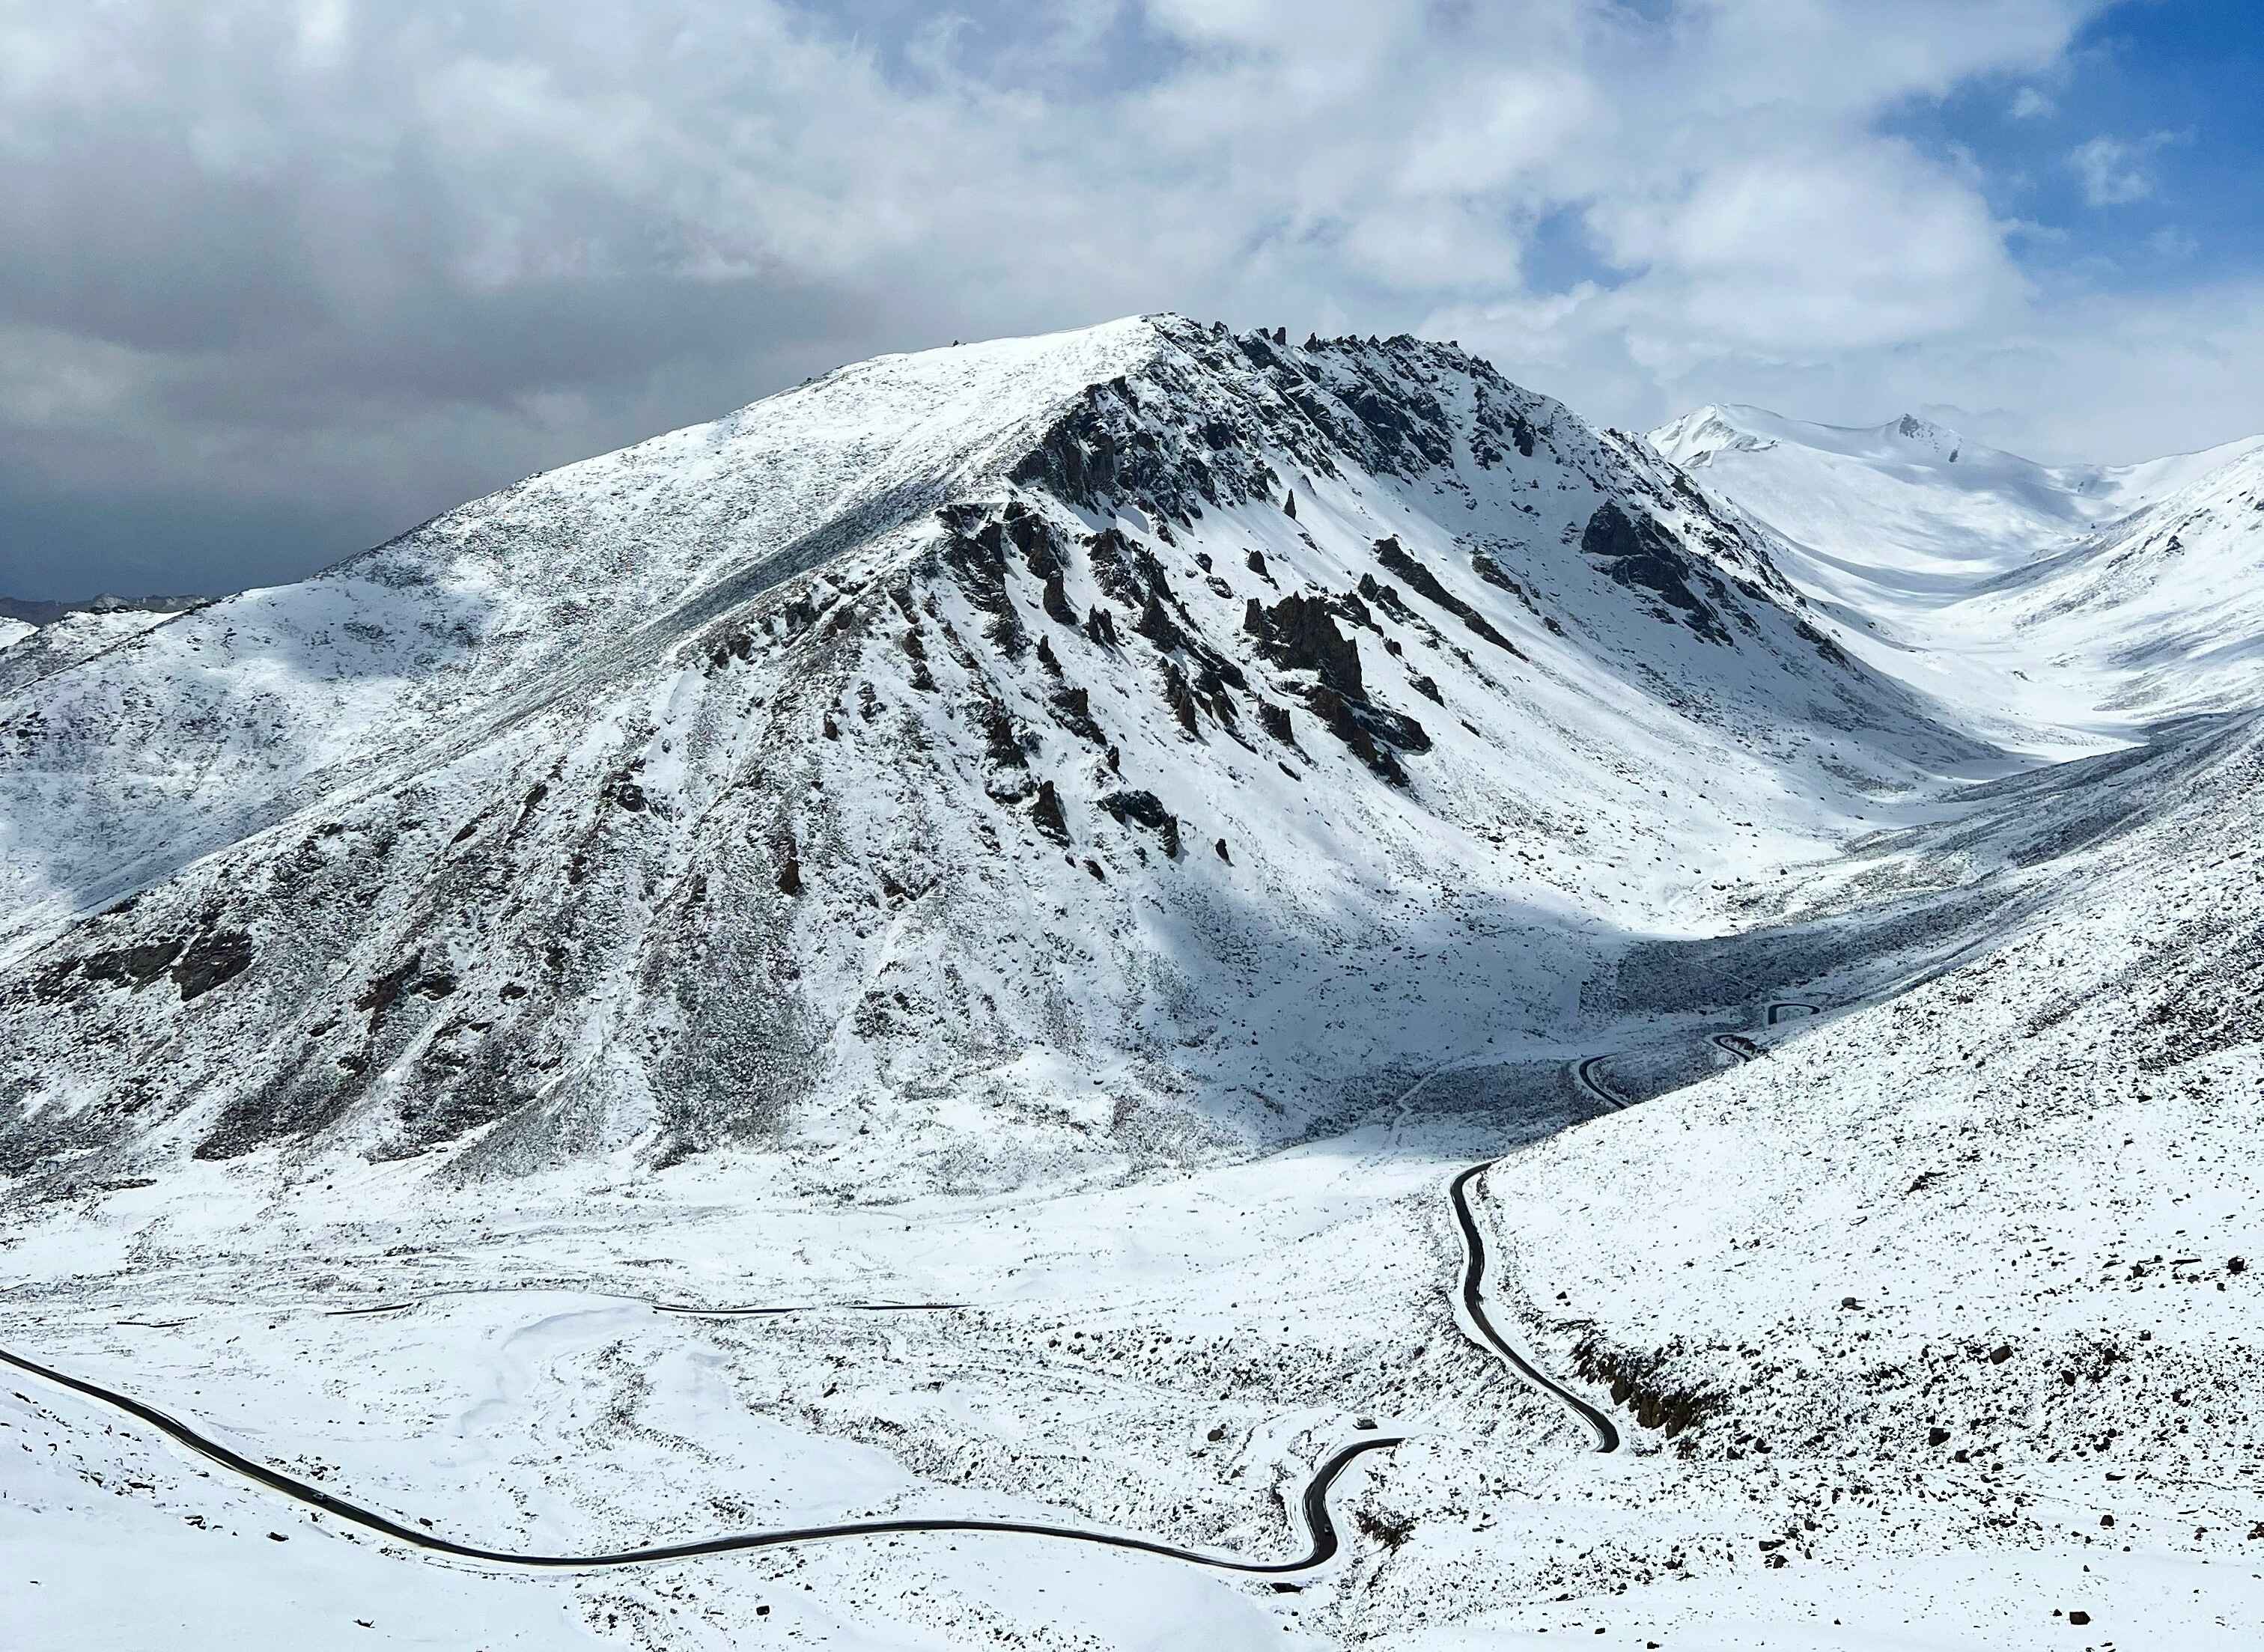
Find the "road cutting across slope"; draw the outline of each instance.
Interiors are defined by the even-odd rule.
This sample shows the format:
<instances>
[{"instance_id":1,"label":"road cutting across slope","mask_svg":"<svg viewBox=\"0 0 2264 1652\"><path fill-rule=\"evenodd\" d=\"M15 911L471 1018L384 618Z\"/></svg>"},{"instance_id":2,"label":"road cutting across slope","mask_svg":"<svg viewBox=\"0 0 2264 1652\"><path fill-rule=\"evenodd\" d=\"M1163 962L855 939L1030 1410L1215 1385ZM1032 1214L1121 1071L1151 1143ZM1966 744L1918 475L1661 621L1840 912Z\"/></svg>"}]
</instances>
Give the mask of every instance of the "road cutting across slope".
<instances>
[{"instance_id":1,"label":"road cutting across slope","mask_svg":"<svg viewBox=\"0 0 2264 1652\"><path fill-rule=\"evenodd\" d=\"M1467 1335L1483 1349L1502 1360L1522 1381L1562 1404L1592 1431L1599 1452L1614 1452L1620 1445L1619 1431L1607 1415L1539 1369L1497 1330L1483 1302L1486 1254L1484 1240L1469 1199L1469 1188L1494 1162L1489 1161L1462 1170L1449 1185L1448 1195L1465 1256L1457 1302Z\"/></svg>"}]
</instances>

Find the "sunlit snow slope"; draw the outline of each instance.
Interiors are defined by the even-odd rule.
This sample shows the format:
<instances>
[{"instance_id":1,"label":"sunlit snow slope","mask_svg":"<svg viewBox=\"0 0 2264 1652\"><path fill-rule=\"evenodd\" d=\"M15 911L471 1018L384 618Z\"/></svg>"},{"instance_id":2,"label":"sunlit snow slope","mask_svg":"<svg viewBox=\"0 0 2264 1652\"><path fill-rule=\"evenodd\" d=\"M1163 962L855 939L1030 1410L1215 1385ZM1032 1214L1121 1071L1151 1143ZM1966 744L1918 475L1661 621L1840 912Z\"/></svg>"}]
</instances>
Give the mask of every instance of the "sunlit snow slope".
<instances>
[{"instance_id":1,"label":"sunlit snow slope","mask_svg":"<svg viewBox=\"0 0 2264 1652\"><path fill-rule=\"evenodd\" d=\"M2243 706L2255 700L2258 653L2251 641L2264 621L2264 438L2132 466L2045 467L1911 416L1873 429L1803 424L1754 408L1708 406L1651 433L1650 440L1716 497L1780 535L1779 565L1857 656L1915 685L1983 735L2055 755L2118 743L2164 714Z\"/></svg>"}]
</instances>

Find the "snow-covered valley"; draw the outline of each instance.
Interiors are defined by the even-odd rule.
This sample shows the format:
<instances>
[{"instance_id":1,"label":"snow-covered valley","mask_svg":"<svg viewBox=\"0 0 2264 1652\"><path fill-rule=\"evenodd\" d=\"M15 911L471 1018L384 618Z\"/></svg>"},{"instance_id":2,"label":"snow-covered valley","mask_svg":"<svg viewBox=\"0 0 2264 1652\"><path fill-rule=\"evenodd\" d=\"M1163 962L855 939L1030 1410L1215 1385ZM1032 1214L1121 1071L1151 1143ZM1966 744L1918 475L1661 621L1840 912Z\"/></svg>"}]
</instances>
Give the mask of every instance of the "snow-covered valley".
<instances>
[{"instance_id":1,"label":"snow-covered valley","mask_svg":"<svg viewBox=\"0 0 2264 1652\"><path fill-rule=\"evenodd\" d=\"M397 1524L403 1539L247 1478L103 1400L18 1366L0 1384L0 1644L85 1646L1468 1646L2235 1648L2264 1627L2258 1119L2264 1088L2264 829L2258 825L2264 457L2253 444L2123 470L2045 470L1913 421L1858 432L1711 408L1643 439L1597 429L1449 345L1246 334L1166 317L863 363L704 425L521 482L309 580L165 615L71 616L0 648L0 1351L141 1402L276 1474ZM1294 1562L1318 1534L1305 1492L1339 1449L1373 1440L1329 1491L1330 1558L1278 1576L1027 1532L855 1533L636 1565L537 1567L431 1552L415 1536L552 1559L869 1520L1000 1521L1136 1538L1223 1561ZM1463 1206L1484 1248L1474 1319L1453 1183L1482 1161Z\"/></svg>"}]
</instances>

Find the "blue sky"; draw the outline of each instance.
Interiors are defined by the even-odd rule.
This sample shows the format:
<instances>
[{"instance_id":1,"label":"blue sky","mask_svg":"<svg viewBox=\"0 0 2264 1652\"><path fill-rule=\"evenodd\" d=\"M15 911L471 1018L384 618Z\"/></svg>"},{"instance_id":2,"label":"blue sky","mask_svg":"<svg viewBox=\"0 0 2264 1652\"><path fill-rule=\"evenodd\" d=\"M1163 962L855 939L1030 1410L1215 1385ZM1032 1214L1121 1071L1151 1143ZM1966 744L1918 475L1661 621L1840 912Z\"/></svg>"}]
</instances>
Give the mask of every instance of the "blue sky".
<instances>
[{"instance_id":1,"label":"blue sky","mask_svg":"<svg viewBox=\"0 0 2264 1652\"><path fill-rule=\"evenodd\" d=\"M2023 267L2039 281L2133 293L2185 287L2216 277L2252 273L2264 256L2264 200L2255 182L2264 151L2264 29L2255 6L2223 0L2135 0L2107 9L2082 26L2060 67L2043 74L1985 76L1940 99L1915 98L1889 123L1947 160L1963 153L1975 158L1990 206L2005 219L2035 223L2050 234L2016 235L2012 243Z\"/></svg>"},{"instance_id":2,"label":"blue sky","mask_svg":"<svg viewBox=\"0 0 2264 1652\"><path fill-rule=\"evenodd\" d=\"M897 0L120 0L98 9L0 4L0 594L216 590L296 576L523 475L725 411L845 359L1166 308L1237 323L1451 337L1595 420L1640 429L1716 400L1837 423L1880 422L1911 409L2042 460L2129 460L2264 430L2264 227L2258 202L2264 22L2254 7L2199 0L976 0L954 10Z\"/></svg>"}]
</instances>

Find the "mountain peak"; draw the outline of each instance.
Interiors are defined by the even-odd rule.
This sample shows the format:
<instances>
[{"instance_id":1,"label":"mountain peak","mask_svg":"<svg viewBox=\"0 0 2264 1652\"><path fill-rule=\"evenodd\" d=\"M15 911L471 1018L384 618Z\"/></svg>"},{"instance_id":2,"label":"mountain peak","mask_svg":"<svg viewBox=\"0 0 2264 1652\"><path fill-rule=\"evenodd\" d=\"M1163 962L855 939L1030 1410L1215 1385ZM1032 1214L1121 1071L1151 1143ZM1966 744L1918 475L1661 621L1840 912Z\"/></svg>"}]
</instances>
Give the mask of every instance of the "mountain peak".
<instances>
[{"instance_id":1,"label":"mountain peak","mask_svg":"<svg viewBox=\"0 0 2264 1652\"><path fill-rule=\"evenodd\" d=\"M1955 463L1965 445L1963 438L1954 430L1906 412L1887 429L1905 442L1934 451L1948 462Z\"/></svg>"},{"instance_id":2,"label":"mountain peak","mask_svg":"<svg viewBox=\"0 0 2264 1652\"><path fill-rule=\"evenodd\" d=\"M1687 860L1684 821L1723 817L1712 779L1757 763L1738 730L1877 727L1913 751L1941 737L1797 614L1764 544L1640 445L1602 432L1448 344L1230 330L1169 315L872 359L701 424L538 476L449 512L313 580L224 599L87 661L33 661L21 693L38 745L0 745L0 1090L54 1099L0 1119L0 1163L45 1167L59 1188L164 1154L462 1152L475 1177L620 1153L658 1165L721 1148L833 1141L900 1191L1114 1155L1206 1155L1302 1131L1350 1071L1389 1068L1441 1035L1437 1002L1500 1012L1455 984L1477 976L1551 1002L1588 943L1529 938L1530 913L1618 888L1618 867L1575 857L1586 835L1651 836ZM1315 945L1382 953L1409 938L1404 888L1441 892L1423 924L1477 938L1425 949L1402 1024L1369 1005L1310 1025ZM1017 1109L1034 1061L1111 1070L1112 1105L1029 1132ZM123 1061L154 1039L181 1053L134 1110L61 1105L125 1084ZM177 786L150 791L147 752L165 751ZM1596 765L1596 749L1649 752L1647 765ZM1658 786L1681 785L1688 807L1660 816Z\"/></svg>"}]
</instances>

